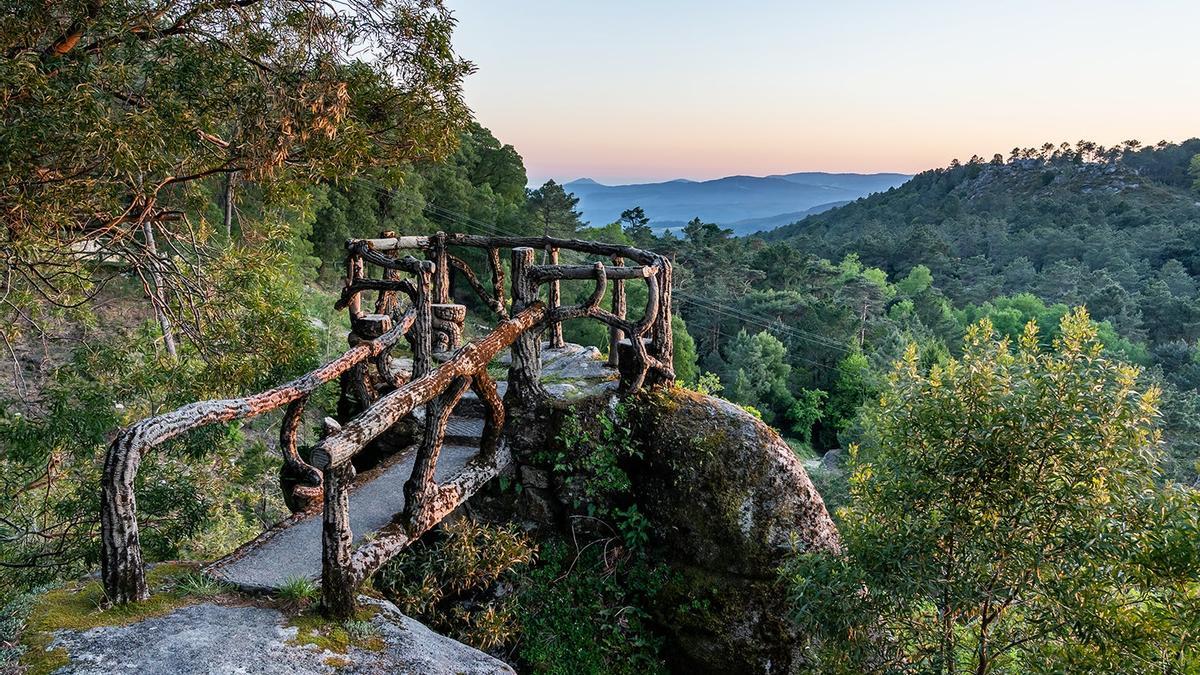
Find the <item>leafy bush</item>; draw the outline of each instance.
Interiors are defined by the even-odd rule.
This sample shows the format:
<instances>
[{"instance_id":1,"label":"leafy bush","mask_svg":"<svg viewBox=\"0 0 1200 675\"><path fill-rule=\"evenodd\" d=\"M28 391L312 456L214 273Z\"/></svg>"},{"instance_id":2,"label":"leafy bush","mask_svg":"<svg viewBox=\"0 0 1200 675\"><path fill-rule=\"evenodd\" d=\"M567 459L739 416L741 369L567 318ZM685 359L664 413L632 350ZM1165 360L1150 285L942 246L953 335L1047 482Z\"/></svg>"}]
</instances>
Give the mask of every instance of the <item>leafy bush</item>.
<instances>
[{"instance_id":1,"label":"leafy bush","mask_svg":"<svg viewBox=\"0 0 1200 675\"><path fill-rule=\"evenodd\" d=\"M851 503L837 512L847 555L800 554L788 568L797 622L817 640L812 644L829 672L859 672L890 664L905 672L1195 672L1200 662L1193 636L1197 614L1195 570L1200 568L1200 497L1194 492L1156 486L1159 436L1156 388L1138 390L1138 368L1106 358L1095 326L1081 308L1065 315L1052 349L1044 349L1033 321L1023 331L1015 354L986 319L968 330L961 358L923 370L915 347L895 367L869 423L874 429L863 448L851 452Z\"/></svg>"},{"instance_id":2,"label":"leafy bush","mask_svg":"<svg viewBox=\"0 0 1200 675\"><path fill-rule=\"evenodd\" d=\"M512 642L516 635L516 621L512 596L504 593L504 586L510 584L515 572L534 560L536 550L527 537L508 527L494 527L475 523L465 517L444 524L433 533L421 539L401 555L389 562L374 578L376 587L408 614L438 630L483 650L493 650Z\"/></svg>"},{"instance_id":3,"label":"leafy bush","mask_svg":"<svg viewBox=\"0 0 1200 675\"><path fill-rule=\"evenodd\" d=\"M664 567L653 568L641 557L612 558L609 550L601 546L585 546L575 551L562 540L544 543L540 563L521 578L517 608L522 636L516 651L519 662L534 672L564 674L589 673L638 674L667 672L661 656L662 641L651 630L646 610L654 594L666 583Z\"/></svg>"},{"instance_id":4,"label":"leafy bush","mask_svg":"<svg viewBox=\"0 0 1200 675\"><path fill-rule=\"evenodd\" d=\"M577 509L587 509L590 515L608 515L609 504L616 498L627 497L631 485L629 477L620 463L627 458L639 458L642 452L635 446L626 420L628 411L622 403L593 417L586 426L574 412L566 416L552 447L534 457L535 461L549 465L561 478Z\"/></svg>"}]
</instances>

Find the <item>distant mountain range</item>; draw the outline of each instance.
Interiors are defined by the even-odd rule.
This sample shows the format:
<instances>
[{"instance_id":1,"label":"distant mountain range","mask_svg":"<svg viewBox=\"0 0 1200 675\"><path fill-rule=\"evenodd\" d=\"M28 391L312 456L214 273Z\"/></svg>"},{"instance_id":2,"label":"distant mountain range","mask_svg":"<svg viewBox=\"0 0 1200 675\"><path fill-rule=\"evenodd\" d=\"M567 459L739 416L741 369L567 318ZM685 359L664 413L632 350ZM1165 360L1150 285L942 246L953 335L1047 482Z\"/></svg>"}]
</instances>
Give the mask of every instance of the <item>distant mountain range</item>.
<instances>
[{"instance_id":1,"label":"distant mountain range","mask_svg":"<svg viewBox=\"0 0 1200 675\"><path fill-rule=\"evenodd\" d=\"M893 173L862 174L844 173L802 172L761 177L731 176L707 181L675 180L657 183L621 185L606 185L584 178L567 183L563 186L580 198L579 206L585 220L594 225L602 225L618 220L622 211L637 206L642 207L656 229L678 228L695 217L733 229L737 235L772 229L847 203L876 192L881 192L905 183L912 176Z\"/></svg>"}]
</instances>

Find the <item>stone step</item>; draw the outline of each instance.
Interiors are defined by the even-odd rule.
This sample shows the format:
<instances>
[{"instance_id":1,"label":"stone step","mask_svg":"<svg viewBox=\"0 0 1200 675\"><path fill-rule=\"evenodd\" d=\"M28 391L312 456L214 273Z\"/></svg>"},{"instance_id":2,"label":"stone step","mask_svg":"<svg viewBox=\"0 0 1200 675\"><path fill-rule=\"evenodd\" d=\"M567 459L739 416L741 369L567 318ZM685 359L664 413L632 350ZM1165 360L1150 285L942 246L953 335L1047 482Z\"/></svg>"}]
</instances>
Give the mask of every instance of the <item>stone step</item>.
<instances>
[{"instance_id":1,"label":"stone step","mask_svg":"<svg viewBox=\"0 0 1200 675\"><path fill-rule=\"evenodd\" d=\"M271 591L279 589L289 578L298 577L316 580L321 574L322 520L320 512L290 518L263 535L210 566L206 571L217 579L246 590ZM416 447L407 450L388 467L374 470L354 487L350 494L350 526L354 536L353 546L361 544L365 536L387 526L404 507L403 485L410 477L415 459ZM479 452L477 441L475 445L445 444L441 450L435 476L438 483L445 483L454 479ZM508 464L503 460L496 468L496 475Z\"/></svg>"}]
</instances>

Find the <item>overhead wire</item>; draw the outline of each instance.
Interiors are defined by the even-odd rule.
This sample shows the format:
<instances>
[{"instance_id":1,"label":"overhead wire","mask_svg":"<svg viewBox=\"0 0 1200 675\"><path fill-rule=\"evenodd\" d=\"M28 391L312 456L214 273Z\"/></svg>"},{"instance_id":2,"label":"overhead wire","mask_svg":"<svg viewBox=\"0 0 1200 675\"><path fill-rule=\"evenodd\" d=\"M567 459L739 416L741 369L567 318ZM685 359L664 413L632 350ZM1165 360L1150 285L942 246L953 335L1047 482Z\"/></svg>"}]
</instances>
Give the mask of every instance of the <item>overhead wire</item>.
<instances>
[{"instance_id":1,"label":"overhead wire","mask_svg":"<svg viewBox=\"0 0 1200 675\"><path fill-rule=\"evenodd\" d=\"M673 295L697 308L715 313L726 318L744 322L798 341L804 341L826 348L848 353L850 348L806 330L784 324L776 317L771 317L742 308L689 294L676 290ZM424 210L447 222L461 226L481 235L524 236L491 223L485 222L426 200L423 205ZM361 176L354 178L381 194L390 195L393 190ZM796 355L792 356L818 367L829 368L824 365ZM732 338L728 335L717 330L723 337Z\"/></svg>"}]
</instances>

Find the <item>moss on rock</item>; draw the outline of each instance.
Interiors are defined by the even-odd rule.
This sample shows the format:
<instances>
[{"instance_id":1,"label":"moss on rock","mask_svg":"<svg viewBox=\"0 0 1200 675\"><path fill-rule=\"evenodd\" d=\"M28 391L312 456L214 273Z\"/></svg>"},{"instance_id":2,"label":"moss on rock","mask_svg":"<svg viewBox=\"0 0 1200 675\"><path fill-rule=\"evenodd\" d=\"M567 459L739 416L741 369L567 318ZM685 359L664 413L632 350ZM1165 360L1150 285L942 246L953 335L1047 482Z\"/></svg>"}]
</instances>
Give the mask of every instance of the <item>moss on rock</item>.
<instances>
[{"instance_id":1,"label":"moss on rock","mask_svg":"<svg viewBox=\"0 0 1200 675\"><path fill-rule=\"evenodd\" d=\"M65 584L41 594L33 604L20 639L26 650L20 661L28 675L49 673L68 664L71 656L62 648L51 648L56 630L85 630L98 627L127 625L144 619L162 615L199 599L178 589L176 582L187 575L195 573L198 565L186 563L160 563L147 572L147 583L151 591L151 598L144 602L125 605L108 606L103 588L98 580L85 580Z\"/></svg>"}]
</instances>

